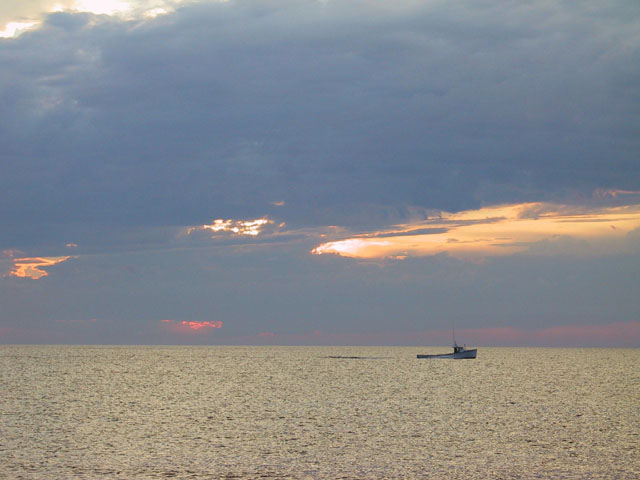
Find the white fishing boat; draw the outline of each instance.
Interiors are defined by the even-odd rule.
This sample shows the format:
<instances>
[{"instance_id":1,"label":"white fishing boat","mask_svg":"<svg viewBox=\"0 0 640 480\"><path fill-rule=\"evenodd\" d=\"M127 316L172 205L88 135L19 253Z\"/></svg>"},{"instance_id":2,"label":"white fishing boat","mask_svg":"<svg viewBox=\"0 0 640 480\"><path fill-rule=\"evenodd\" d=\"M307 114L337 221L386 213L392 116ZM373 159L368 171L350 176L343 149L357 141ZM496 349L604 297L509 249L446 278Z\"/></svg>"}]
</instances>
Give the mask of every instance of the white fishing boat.
<instances>
[{"instance_id":1,"label":"white fishing boat","mask_svg":"<svg viewBox=\"0 0 640 480\"><path fill-rule=\"evenodd\" d=\"M418 354L417 357L419 359L436 359L441 358L464 359L475 359L477 354L477 349L467 349L466 346L462 346L458 345L454 342L453 346L454 350L452 353L444 354Z\"/></svg>"},{"instance_id":2,"label":"white fishing boat","mask_svg":"<svg viewBox=\"0 0 640 480\"><path fill-rule=\"evenodd\" d=\"M455 325L452 330L452 334L453 352L446 354L418 354L417 357L419 359L437 359L441 358L464 359L475 359L477 354L477 349L467 349L465 345L461 346L457 344L455 337Z\"/></svg>"}]
</instances>

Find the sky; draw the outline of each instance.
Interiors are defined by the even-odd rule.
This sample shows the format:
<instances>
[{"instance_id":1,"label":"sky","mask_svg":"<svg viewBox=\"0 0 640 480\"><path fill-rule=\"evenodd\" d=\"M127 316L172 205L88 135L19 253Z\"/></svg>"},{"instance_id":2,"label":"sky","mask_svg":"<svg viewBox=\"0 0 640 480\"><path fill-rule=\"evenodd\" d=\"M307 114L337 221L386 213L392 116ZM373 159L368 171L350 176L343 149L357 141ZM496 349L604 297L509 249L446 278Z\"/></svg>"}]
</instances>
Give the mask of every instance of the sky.
<instances>
[{"instance_id":1,"label":"sky","mask_svg":"<svg viewBox=\"0 0 640 480\"><path fill-rule=\"evenodd\" d=\"M0 15L0 344L448 345L453 327L460 343L490 346L573 346L640 347L640 4L632 1L536 1L352 0L3 0Z\"/></svg>"}]
</instances>

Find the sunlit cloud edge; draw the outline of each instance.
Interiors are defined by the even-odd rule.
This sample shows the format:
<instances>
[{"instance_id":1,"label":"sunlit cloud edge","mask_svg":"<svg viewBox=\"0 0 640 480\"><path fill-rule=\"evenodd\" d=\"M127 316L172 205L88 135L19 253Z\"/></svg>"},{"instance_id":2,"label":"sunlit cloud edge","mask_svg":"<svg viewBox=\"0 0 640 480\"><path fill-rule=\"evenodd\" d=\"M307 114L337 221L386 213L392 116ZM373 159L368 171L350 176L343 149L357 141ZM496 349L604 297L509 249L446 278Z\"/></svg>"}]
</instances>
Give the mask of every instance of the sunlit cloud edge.
<instances>
[{"instance_id":1,"label":"sunlit cloud edge","mask_svg":"<svg viewBox=\"0 0 640 480\"><path fill-rule=\"evenodd\" d=\"M610 207L598 207L576 206L539 202L499 205L454 213L443 212L420 221L399 225L386 229L358 234L322 243L311 250L314 255L332 254L343 257L365 259L378 259L385 258L402 260L411 257L421 257L443 254L464 259L479 259L492 256L514 255L519 253L558 254L597 254L622 250L630 246L625 241L630 233L640 229L640 204Z\"/></svg>"},{"instance_id":2,"label":"sunlit cloud edge","mask_svg":"<svg viewBox=\"0 0 640 480\"><path fill-rule=\"evenodd\" d=\"M89 13L97 16L101 15L120 18L126 21L137 20L141 21L172 13L179 4L193 3L193 0L158 0L152 5L146 6L140 5L134 0L60 0L56 2L50 2L49 6L41 11L23 17L11 19L3 25L0 23L0 38L12 39L28 31L39 28L47 15L54 13ZM210 0L222 3L227 0Z\"/></svg>"},{"instance_id":3,"label":"sunlit cloud edge","mask_svg":"<svg viewBox=\"0 0 640 480\"><path fill-rule=\"evenodd\" d=\"M69 260L72 256L57 256L53 257L32 257L10 258L10 261L12 265L10 271L4 276L23 278L34 280L38 280L45 277L49 276L49 272L48 272L42 268L47 268Z\"/></svg>"}]
</instances>

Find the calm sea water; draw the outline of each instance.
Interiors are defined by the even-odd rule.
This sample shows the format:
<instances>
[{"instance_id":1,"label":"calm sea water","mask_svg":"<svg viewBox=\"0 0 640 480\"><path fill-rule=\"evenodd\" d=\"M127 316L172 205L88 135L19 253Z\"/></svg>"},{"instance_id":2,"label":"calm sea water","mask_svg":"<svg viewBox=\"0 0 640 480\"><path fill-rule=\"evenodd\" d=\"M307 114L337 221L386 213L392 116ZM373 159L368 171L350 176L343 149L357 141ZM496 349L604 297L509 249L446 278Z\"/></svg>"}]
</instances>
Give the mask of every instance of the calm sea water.
<instances>
[{"instance_id":1,"label":"calm sea water","mask_svg":"<svg viewBox=\"0 0 640 480\"><path fill-rule=\"evenodd\" d=\"M28 347L0 346L0 478L18 479L111 478L135 479L300 478L338 479L419 478L487 478L638 479L640 475L640 350L606 349L530 349L480 348L477 360L417 360L414 355L444 350L431 348L333 347ZM364 359L338 359L329 356L360 356Z\"/></svg>"}]
</instances>

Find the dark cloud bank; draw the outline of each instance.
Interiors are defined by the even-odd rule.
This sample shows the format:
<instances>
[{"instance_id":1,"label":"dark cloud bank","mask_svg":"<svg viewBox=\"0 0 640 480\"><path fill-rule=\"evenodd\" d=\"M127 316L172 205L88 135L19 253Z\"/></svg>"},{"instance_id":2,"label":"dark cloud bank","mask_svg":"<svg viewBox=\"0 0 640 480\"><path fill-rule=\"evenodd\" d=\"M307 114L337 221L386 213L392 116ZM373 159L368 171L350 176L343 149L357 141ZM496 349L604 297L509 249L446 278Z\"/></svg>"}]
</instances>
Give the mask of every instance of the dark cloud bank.
<instances>
[{"instance_id":1,"label":"dark cloud bank","mask_svg":"<svg viewBox=\"0 0 640 480\"><path fill-rule=\"evenodd\" d=\"M638 48L639 7L629 2L533 3L421 3L236 1L185 6L172 14L137 23L83 14L51 14L42 29L0 42L0 144L3 234L2 247L13 247L34 238L34 224L62 237L75 224L113 225L187 225L208 221L215 217L253 217L275 211L270 202L285 200L278 213L292 224L379 224L402 218L408 205L453 211L503 201L588 198L596 188L639 189L640 52Z\"/></svg>"},{"instance_id":2,"label":"dark cloud bank","mask_svg":"<svg viewBox=\"0 0 640 480\"><path fill-rule=\"evenodd\" d=\"M0 253L0 287L0 343L203 343L281 342L334 342L321 335L373 334L355 342L422 343L411 333L430 329L515 327L540 328L557 325L597 325L638 320L638 230L626 239L634 248L590 256L527 254L469 262L441 255L395 261L362 261L309 253L320 242L413 220L431 210L459 211L502 202L544 201L578 205L594 202L626 202L629 196L593 195L597 189L640 190L640 4L629 2L328 2L275 0L193 3L156 19L125 21L113 17L64 13L50 14L42 27L0 44ZM266 214L275 221L260 237L221 235L213 241L207 228L186 236L184 227L224 219L257 219ZM71 256L39 279L8 277L16 257ZM181 336L160 329L184 321L224 322L203 337ZM613 344L637 345L637 335L627 340Z\"/></svg>"}]
</instances>

